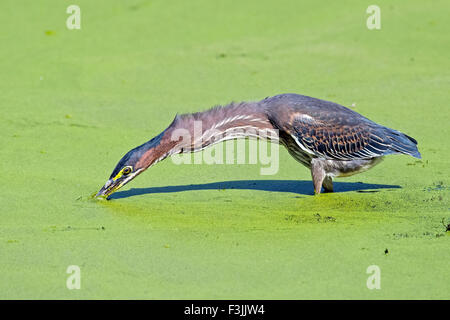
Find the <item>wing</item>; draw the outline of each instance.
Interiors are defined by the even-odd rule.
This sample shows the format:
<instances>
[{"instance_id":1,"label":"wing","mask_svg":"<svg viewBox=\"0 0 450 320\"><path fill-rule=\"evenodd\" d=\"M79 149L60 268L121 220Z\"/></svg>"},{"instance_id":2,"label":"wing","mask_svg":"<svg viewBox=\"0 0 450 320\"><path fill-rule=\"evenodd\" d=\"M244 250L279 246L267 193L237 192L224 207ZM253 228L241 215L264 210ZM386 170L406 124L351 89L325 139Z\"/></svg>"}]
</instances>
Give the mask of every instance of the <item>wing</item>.
<instances>
[{"instance_id":1,"label":"wing","mask_svg":"<svg viewBox=\"0 0 450 320\"><path fill-rule=\"evenodd\" d=\"M346 160L365 159L382 156L394 153L403 153L412 155L417 157L418 153L415 140L397 131L381 126L366 119L354 119L360 121L345 121L342 123L339 121L326 121L317 120L307 115L302 115L293 119L292 126L292 135L298 144L307 151L321 157L328 159Z\"/></svg>"},{"instance_id":2,"label":"wing","mask_svg":"<svg viewBox=\"0 0 450 320\"><path fill-rule=\"evenodd\" d=\"M332 102L295 94L283 94L265 99L260 103L266 108L270 122L274 127L289 134L303 150L315 156L330 159L343 160L366 159L382 156L394 153L404 153L419 158L421 157L417 147L417 141L401 132L382 126L343 106Z\"/></svg>"}]
</instances>

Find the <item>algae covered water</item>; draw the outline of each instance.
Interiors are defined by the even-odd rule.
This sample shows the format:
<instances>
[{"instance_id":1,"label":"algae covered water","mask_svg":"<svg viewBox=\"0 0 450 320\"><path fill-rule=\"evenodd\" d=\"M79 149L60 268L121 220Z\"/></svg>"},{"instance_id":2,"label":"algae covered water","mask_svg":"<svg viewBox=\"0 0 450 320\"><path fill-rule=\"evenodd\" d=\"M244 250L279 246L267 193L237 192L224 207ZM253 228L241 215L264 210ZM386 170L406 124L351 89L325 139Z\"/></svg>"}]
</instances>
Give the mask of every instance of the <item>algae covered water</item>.
<instances>
[{"instance_id":1,"label":"algae covered water","mask_svg":"<svg viewBox=\"0 0 450 320\"><path fill-rule=\"evenodd\" d=\"M5 1L0 3L1 126L0 247L0 297L4 299L23 298L181 298L285 299L330 298L426 298L450 299L450 233L449 125L448 88L450 84L448 2L436 0L432 7L420 1L397 3L378 1L382 22L380 31L366 28L367 5L358 1L322 5L314 1L155 1L76 1L81 10L81 29L67 29L67 7L73 3L65 1ZM90 198L105 182L118 160L130 149L154 137L167 127L177 113L195 112L232 101L255 100L285 92L294 92L340 103L385 126L395 128L418 139L422 160L404 156L391 156L366 173L335 181L336 193L313 196L310 173L280 147L279 170L275 175L261 176L259 165L178 165L168 159L149 169L105 202ZM81 272L81 289L68 290L69 266L77 266ZM380 289L367 288L373 265L381 271Z\"/></svg>"}]
</instances>

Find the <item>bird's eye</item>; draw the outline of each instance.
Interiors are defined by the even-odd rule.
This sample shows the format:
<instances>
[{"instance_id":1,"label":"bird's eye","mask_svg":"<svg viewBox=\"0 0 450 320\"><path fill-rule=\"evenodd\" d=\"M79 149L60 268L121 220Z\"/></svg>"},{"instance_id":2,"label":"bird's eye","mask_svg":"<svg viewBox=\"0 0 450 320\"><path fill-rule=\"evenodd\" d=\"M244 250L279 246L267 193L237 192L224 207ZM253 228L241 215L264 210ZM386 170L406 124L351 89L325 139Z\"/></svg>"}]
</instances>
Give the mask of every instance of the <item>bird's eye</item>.
<instances>
[{"instance_id":1,"label":"bird's eye","mask_svg":"<svg viewBox=\"0 0 450 320\"><path fill-rule=\"evenodd\" d=\"M130 167L125 167L123 170L123 174L126 175L128 175L130 172L131 174L132 168Z\"/></svg>"}]
</instances>

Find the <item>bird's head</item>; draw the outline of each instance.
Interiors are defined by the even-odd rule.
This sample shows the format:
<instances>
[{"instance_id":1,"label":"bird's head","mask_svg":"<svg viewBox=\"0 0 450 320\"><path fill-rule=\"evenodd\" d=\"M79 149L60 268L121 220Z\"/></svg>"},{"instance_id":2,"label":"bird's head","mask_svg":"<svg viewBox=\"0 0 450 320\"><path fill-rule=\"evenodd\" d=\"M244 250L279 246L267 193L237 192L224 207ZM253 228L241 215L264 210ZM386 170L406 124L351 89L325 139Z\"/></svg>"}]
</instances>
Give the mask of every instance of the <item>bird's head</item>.
<instances>
[{"instance_id":1,"label":"bird's head","mask_svg":"<svg viewBox=\"0 0 450 320\"><path fill-rule=\"evenodd\" d=\"M154 163L157 159L159 152L156 150L160 143L161 137L158 136L144 144L131 150L126 154L122 158L118 163L111 174L110 177L105 184L96 195L96 197L101 197L106 198L132 180Z\"/></svg>"},{"instance_id":2,"label":"bird's head","mask_svg":"<svg viewBox=\"0 0 450 320\"><path fill-rule=\"evenodd\" d=\"M146 169L145 166L140 165L139 160L141 159L142 155L138 149L139 147L128 152L118 163L114 169L110 177L105 184L96 195L96 197L107 197L119 189L137 176L141 172Z\"/></svg>"}]
</instances>

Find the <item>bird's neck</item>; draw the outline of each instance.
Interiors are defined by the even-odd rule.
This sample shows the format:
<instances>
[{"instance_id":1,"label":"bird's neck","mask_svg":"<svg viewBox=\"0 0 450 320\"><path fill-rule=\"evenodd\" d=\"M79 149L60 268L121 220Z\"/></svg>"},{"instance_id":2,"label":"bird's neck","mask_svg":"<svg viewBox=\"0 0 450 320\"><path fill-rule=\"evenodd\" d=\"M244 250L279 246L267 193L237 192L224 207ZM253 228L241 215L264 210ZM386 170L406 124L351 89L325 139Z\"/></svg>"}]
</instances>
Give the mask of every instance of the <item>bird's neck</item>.
<instances>
[{"instance_id":1,"label":"bird's neck","mask_svg":"<svg viewBox=\"0 0 450 320\"><path fill-rule=\"evenodd\" d=\"M159 135L148 142L148 148L144 153L141 159L143 166L148 167L165 158L173 154L179 153L199 151L207 147L226 140L249 137L274 140L278 140L278 134L271 124L263 107L255 103L241 102L243 103L233 103L224 107L216 107L206 111L191 114L177 115L170 126Z\"/></svg>"}]
</instances>

